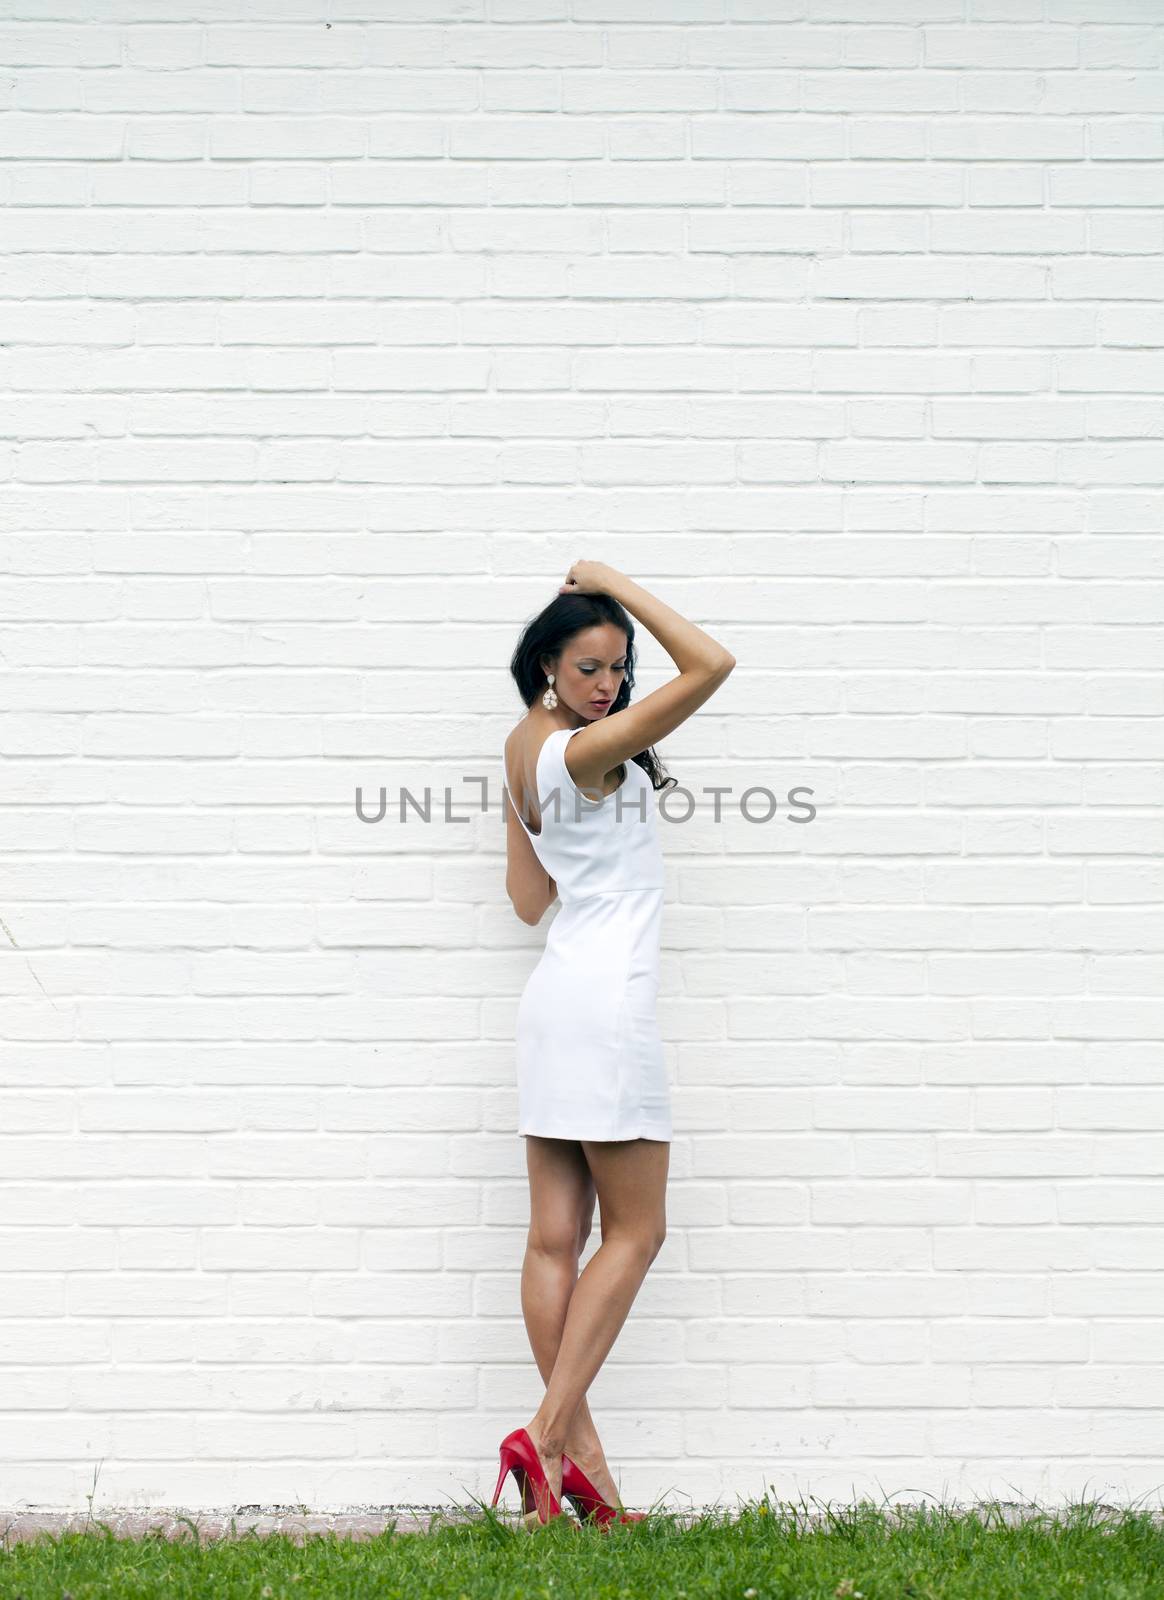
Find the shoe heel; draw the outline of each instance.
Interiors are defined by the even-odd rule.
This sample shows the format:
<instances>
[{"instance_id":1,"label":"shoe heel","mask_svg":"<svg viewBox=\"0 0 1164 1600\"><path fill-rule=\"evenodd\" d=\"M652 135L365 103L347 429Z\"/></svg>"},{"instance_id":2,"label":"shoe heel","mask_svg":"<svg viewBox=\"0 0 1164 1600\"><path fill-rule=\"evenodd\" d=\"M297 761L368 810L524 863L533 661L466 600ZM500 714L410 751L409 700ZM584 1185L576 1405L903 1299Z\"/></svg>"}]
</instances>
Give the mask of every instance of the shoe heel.
<instances>
[{"instance_id":1,"label":"shoe heel","mask_svg":"<svg viewBox=\"0 0 1164 1600\"><path fill-rule=\"evenodd\" d=\"M591 1520L591 1512L593 1508L577 1495L563 1493L563 1499L569 1501L580 1524L584 1524Z\"/></svg>"},{"instance_id":2,"label":"shoe heel","mask_svg":"<svg viewBox=\"0 0 1164 1600\"><path fill-rule=\"evenodd\" d=\"M523 1520L529 1527L531 1514L540 1526L563 1514L559 1498L555 1498L527 1431L522 1428L513 1430L499 1445L500 1469L492 1503L496 1507L507 1472L513 1471L521 1496Z\"/></svg>"},{"instance_id":3,"label":"shoe heel","mask_svg":"<svg viewBox=\"0 0 1164 1600\"><path fill-rule=\"evenodd\" d=\"M496 1506L507 1474L512 1470L523 1509L523 1518L528 1524L530 1515L537 1521L538 1517L536 1494L528 1473L519 1459L503 1448L499 1474L491 1505ZM531 1503L535 1509L530 1512Z\"/></svg>"},{"instance_id":4,"label":"shoe heel","mask_svg":"<svg viewBox=\"0 0 1164 1600\"><path fill-rule=\"evenodd\" d=\"M511 1466L511 1462L503 1450L501 1458L500 1469L491 1505L496 1507L505 1478Z\"/></svg>"}]
</instances>

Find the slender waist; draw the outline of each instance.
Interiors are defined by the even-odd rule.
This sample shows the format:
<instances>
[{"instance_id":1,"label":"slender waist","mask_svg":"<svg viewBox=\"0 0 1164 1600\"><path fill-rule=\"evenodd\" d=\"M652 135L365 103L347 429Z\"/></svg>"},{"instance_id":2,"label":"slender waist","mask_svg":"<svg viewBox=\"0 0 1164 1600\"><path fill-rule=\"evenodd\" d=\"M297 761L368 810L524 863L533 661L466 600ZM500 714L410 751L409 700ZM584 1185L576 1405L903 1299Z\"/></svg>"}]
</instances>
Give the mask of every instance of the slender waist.
<instances>
[{"instance_id":1,"label":"slender waist","mask_svg":"<svg viewBox=\"0 0 1164 1600\"><path fill-rule=\"evenodd\" d=\"M632 894L662 894L665 885L661 882L657 884L637 884L623 887L592 891L564 896L559 892L559 898L563 908L576 904L583 904L595 900L616 896Z\"/></svg>"}]
</instances>

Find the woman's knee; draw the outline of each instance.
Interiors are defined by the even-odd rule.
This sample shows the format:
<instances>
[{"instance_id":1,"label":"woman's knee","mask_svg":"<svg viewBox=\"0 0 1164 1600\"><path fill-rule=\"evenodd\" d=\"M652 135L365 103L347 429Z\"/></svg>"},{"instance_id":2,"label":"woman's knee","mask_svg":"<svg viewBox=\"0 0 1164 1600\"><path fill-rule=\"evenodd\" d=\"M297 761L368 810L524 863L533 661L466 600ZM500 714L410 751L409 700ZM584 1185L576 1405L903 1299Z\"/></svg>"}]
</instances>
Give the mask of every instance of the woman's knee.
<instances>
[{"instance_id":1,"label":"woman's knee","mask_svg":"<svg viewBox=\"0 0 1164 1600\"><path fill-rule=\"evenodd\" d=\"M618 1239L642 1257L644 1267L650 1265L660 1252L666 1236L665 1219L650 1222L638 1221L632 1224L613 1225L603 1229L603 1244L612 1239Z\"/></svg>"},{"instance_id":2,"label":"woman's knee","mask_svg":"<svg viewBox=\"0 0 1164 1600\"><path fill-rule=\"evenodd\" d=\"M589 1233L589 1223L583 1218L576 1222L564 1221L555 1223L531 1222L528 1235L528 1247L539 1254L564 1263L576 1265Z\"/></svg>"}]
</instances>

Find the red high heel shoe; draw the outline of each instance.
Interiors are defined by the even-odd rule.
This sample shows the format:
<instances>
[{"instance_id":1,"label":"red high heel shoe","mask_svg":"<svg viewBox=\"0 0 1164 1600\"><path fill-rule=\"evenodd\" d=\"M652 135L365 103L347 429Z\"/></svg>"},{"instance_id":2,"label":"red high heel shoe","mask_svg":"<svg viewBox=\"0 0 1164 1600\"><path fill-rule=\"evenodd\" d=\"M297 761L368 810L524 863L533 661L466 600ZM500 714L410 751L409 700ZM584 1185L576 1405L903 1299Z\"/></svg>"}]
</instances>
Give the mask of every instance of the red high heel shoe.
<instances>
[{"instance_id":1,"label":"red high heel shoe","mask_svg":"<svg viewBox=\"0 0 1164 1600\"><path fill-rule=\"evenodd\" d=\"M602 1497L586 1475L568 1455L563 1454L563 1471L562 1488L563 1496L571 1501L580 1519L590 1517L608 1532L611 1521L634 1522L644 1519L644 1513L624 1510L613 1506Z\"/></svg>"},{"instance_id":2,"label":"red high heel shoe","mask_svg":"<svg viewBox=\"0 0 1164 1600\"><path fill-rule=\"evenodd\" d=\"M552 1492L543 1466L532 1440L524 1426L511 1431L500 1443L500 1470L492 1502L496 1506L507 1473L512 1471L521 1493L525 1521L528 1528L532 1518L542 1525L552 1518L563 1515L562 1505ZM530 1490L535 1509L529 1509Z\"/></svg>"}]
</instances>

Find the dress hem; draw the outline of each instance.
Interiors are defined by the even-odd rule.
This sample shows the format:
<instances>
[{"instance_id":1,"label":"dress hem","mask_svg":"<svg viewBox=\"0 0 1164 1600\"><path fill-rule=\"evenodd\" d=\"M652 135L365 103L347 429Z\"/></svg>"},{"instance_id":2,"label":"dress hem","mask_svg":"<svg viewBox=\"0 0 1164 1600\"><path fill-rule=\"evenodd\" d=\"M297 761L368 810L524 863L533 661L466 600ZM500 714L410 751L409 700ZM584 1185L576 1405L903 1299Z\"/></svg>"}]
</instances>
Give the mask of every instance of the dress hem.
<instances>
[{"instance_id":1,"label":"dress hem","mask_svg":"<svg viewBox=\"0 0 1164 1600\"><path fill-rule=\"evenodd\" d=\"M535 1136L579 1141L584 1140L595 1142L630 1142L636 1139L646 1139L655 1142L673 1142L673 1133L669 1130L665 1132L657 1128L641 1129L633 1133L588 1132L566 1131L559 1129L538 1129L530 1127L518 1128L518 1137Z\"/></svg>"}]
</instances>

